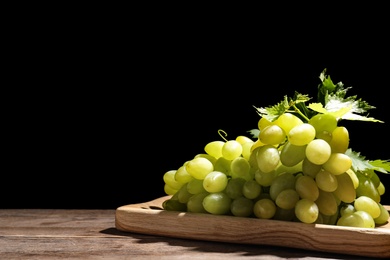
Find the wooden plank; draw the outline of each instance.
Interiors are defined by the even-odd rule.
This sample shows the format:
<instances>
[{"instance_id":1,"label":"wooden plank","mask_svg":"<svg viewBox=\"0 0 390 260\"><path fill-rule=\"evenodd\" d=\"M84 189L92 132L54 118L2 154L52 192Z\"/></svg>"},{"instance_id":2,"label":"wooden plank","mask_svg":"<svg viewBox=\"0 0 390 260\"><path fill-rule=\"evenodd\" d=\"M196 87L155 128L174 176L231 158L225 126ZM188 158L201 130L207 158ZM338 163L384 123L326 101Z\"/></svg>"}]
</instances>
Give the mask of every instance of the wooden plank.
<instances>
[{"instance_id":1,"label":"wooden plank","mask_svg":"<svg viewBox=\"0 0 390 260\"><path fill-rule=\"evenodd\" d=\"M149 202L126 205L117 208L115 214L115 226L118 230L137 233L200 240L260 245L268 245L336 253L382 258L390 258L390 223L374 229L344 227L332 225L314 224L309 224L294 222L230 216L183 212L166 211L162 209L162 202L170 197L166 196Z\"/></svg>"}]
</instances>

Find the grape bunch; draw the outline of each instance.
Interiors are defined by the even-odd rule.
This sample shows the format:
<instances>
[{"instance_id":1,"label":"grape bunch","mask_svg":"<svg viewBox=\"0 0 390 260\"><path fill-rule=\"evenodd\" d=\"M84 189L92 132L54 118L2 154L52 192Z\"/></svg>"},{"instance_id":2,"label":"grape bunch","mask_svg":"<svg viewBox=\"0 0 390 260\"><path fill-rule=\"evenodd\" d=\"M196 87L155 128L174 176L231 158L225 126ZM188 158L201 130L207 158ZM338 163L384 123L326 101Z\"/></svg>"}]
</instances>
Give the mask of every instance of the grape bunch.
<instances>
[{"instance_id":1,"label":"grape bunch","mask_svg":"<svg viewBox=\"0 0 390 260\"><path fill-rule=\"evenodd\" d=\"M184 163L177 169L167 171L163 176L165 193L172 196L163 202L163 208L167 210L268 219L367 228L373 228L387 223L390 214L381 203L381 197L385 192L385 188L376 172L388 173L389 165L388 160L369 161L349 147L350 142L348 129L340 124L343 119L356 118L357 112L352 109L351 100L362 106L355 98L344 99L346 90L341 83L334 85L330 78L325 76L325 70L321 75L322 83L318 89L323 96L322 102L303 105L310 99L305 95L296 94L293 98L286 98L278 105L264 109L257 109L260 116L257 129L250 131L252 136L241 135L229 140L224 138L206 143L203 151ZM336 99L346 106L330 106ZM377 122L381 121L365 117L358 119ZM366 109L371 108L367 103L361 102L366 105Z\"/></svg>"}]
</instances>

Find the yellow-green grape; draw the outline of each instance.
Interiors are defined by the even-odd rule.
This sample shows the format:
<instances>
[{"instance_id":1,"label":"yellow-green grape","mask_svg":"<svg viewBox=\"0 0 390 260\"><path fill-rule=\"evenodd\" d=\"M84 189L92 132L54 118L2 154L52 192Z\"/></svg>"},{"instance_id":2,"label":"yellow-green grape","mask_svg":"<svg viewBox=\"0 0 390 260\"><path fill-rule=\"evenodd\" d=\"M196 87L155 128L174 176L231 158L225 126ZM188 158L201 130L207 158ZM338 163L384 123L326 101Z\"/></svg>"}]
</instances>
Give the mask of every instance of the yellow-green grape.
<instances>
[{"instance_id":1,"label":"yellow-green grape","mask_svg":"<svg viewBox=\"0 0 390 260\"><path fill-rule=\"evenodd\" d=\"M336 176L333 174L325 170L320 170L322 171L318 172L315 178L316 183L319 188L320 189L327 192L332 192L336 190L338 186L338 182Z\"/></svg>"},{"instance_id":2,"label":"yellow-green grape","mask_svg":"<svg viewBox=\"0 0 390 260\"><path fill-rule=\"evenodd\" d=\"M379 185L377 188L379 195L382 196L385 192L385 187L383 183L381 181Z\"/></svg>"},{"instance_id":3,"label":"yellow-green grape","mask_svg":"<svg viewBox=\"0 0 390 260\"><path fill-rule=\"evenodd\" d=\"M275 200L275 204L279 207L283 209L293 209L300 198L296 190L294 189L284 189L286 190L282 190L277 196Z\"/></svg>"},{"instance_id":4,"label":"yellow-green grape","mask_svg":"<svg viewBox=\"0 0 390 260\"><path fill-rule=\"evenodd\" d=\"M237 136L235 140L241 144L247 143L250 142L248 143L253 143L254 141L250 138L249 137L240 135L241 136Z\"/></svg>"},{"instance_id":5,"label":"yellow-green grape","mask_svg":"<svg viewBox=\"0 0 390 260\"><path fill-rule=\"evenodd\" d=\"M364 228L375 228L375 222L373 218L368 212L362 210L358 210L352 215L359 215L363 220L363 226L360 227Z\"/></svg>"},{"instance_id":6,"label":"yellow-green grape","mask_svg":"<svg viewBox=\"0 0 390 260\"><path fill-rule=\"evenodd\" d=\"M251 150L252 147L254 143L253 141L251 142L247 142L242 144L242 155L245 159L249 161L250 160Z\"/></svg>"},{"instance_id":7,"label":"yellow-green grape","mask_svg":"<svg viewBox=\"0 0 390 260\"><path fill-rule=\"evenodd\" d=\"M378 185L379 187L381 181L380 180L379 176L377 175L375 171L372 171L369 176L370 176L370 178L376 188L378 188Z\"/></svg>"},{"instance_id":8,"label":"yellow-green grape","mask_svg":"<svg viewBox=\"0 0 390 260\"><path fill-rule=\"evenodd\" d=\"M213 171L206 175L203 181L203 186L206 191L210 193L223 191L226 187L228 183L228 179L227 175L221 172L217 171Z\"/></svg>"},{"instance_id":9,"label":"yellow-green grape","mask_svg":"<svg viewBox=\"0 0 390 260\"><path fill-rule=\"evenodd\" d=\"M253 199L257 198L260 194L262 190L261 185L258 183L253 179L246 181L243 186L242 191L243 196L249 199Z\"/></svg>"},{"instance_id":10,"label":"yellow-green grape","mask_svg":"<svg viewBox=\"0 0 390 260\"><path fill-rule=\"evenodd\" d=\"M224 192L232 199L236 199L240 197L243 197L243 186L246 181L245 179L241 178L235 178L233 179L229 179L228 183Z\"/></svg>"},{"instance_id":11,"label":"yellow-green grape","mask_svg":"<svg viewBox=\"0 0 390 260\"><path fill-rule=\"evenodd\" d=\"M295 214L299 221L303 222L304 223L314 223L317 219L319 215L319 209L316 203L315 202L308 199L301 199L296 203L295 208Z\"/></svg>"},{"instance_id":12,"label":"yellow-green grape","mask_svg":"<svg viewBox=\"0 0 390 260\"><path fill-rule=\"evenodd\" d=\"M191 160L186 164L186 169L189 174L196 179L203 180L207 174L213 171L214 169L214 165L207 159L202 157L198 157Z\"/></svg>"},{"instance_id":13,"label":"yellow-green grape","mask_svg":"<svg viewBox=\"0 0 390 260\"><path fill-rule=\"evenodd\" d=\"M279 152L274 146L270 145L266 145L259 148L256 153L256 157L258 168L263 172L267 173L273 171L271 170L275 170L278 165L280 161L280 157Z\"/></svg>"},{"instance_id":14,"label":"yellow-green grape","mask_svg":"<svg viewBox=\"0 0 390 260\"><path fill-rule=\"evenodd\" d=\"M215 164L215 163L217 159L214 157L206 153L200 153L202 154L198 154L193 158L202 157L207 159L211 162L213 163L211 164Z\"/></svg>"},{"instance_id":15,"label":"yellow-green grape","mask_svg":"<svg viewBox=\"0 0 390 260\"><path fill-rule=\"evenodd\" d=\"M206 196L203 200L203 206L206 211L212 214L219 215L225 215L229 213L232 199L225 193L223 192L218 192L216 193L211 193Z\"/></svg>"},{"instance_id":16,"label":"yellow-green grape","mask_svg":"<svg viewBox=\"0 0 390 260\"><path fill-rule=\"evenodd\" d=\"M322 168L322 166L320 165L315 164L311 162L306 158L302 161L302 172L306 175L310 176L314 178L317 174Z\"/></svg>"},{"instance_id":17,"label":"yellow-green grape","mask_svg":"<svg viewBox=\"0 0 390 260\"><path fill-rule=\"evenodd\" d=\"M359 180L357 176L353 170L351 169L349 169L345 172L348 174L352 181L354 186L354 190L355 188L356 190L359 185Z\"/></svg>"},{"instance_id":18,"label":"yellow-green grape","mask_svg":"<svg viewBox=\"0 0 390 260\"><path fill-rule=\"evenodd\" d=\"M175 175L177 170L168 170L163 176L163 180L165 184L166 184L170 187L175 190L178 190L182 187L183 183L179 182L175 179Z\"/></svg>"},{"instance_id":19,"label":"yellow-green grape","mask_svg":"<svg viewBox=\"0 0 390 260\"><path fill-rule=\"evenodd\" d=\"M295 185L295 189L299 195L301 199L307 199L313 201L317 200L317 199L319 195L319 190L317 185L315 181L311 176L304 175L297 178L296 181Z\"/></svg>"},{"instance_id":20,"label":"yellow-green grape","mask_svg":"<svg viewBox=\"0 0 390 260\"><path fill-rule=\"evenodd\" d=\"M277 120L276 119L276 124L280 126L284 131L286 134L294 127L298 125L303 124L303 121L298 117L293 114L286 112L279 116Z\"/></svg>"},{"instance_id":21,"label":"yellow-green grape","mask_svg":"<svg viewBox=\"0 0 390 260\"><path fill-rule=\"evenodd\" d=\"M264 117L261 117L258 122L258 129L261 131L267 126L274 124L274 123L270 121Z\"/></svg>"},{"instance_id":22,"label":"yellow-green grape","mask_svg":"<svg viewBox=\"0 0 390 260\"><path fill-rule=\"evenodd\" d=\"M356 188L355 190L354 184L350 176L346 171L345 173L338 175L333 175L336 177L338 185L337 186L336 190L333 192L336 197L343 202L348 203L352 203L356 198Z\"/></svg>"},{"instance_id":23,"label":"yellow-green grape","mask_svg":"<svg viewBox=\"0 0 390 260\"><path fill-rule=\"evenodd\" d=\"M312 141L315 137L316 131L315 133L315 129L311 124L305 123L293 127L288 133L287 136L289 142L294 145L300 146L305 145Z\"/></svg>"},{"instance_id":24,"label":"yellow-green grape","mask_svg":"<svg viewBox=\"0 0 390 260\"><path fill-rule=\"evenodd\" d=\"M376 218L374 218L374 221L376 225L383 225L387 223L389 219L389 212L383 205L379 203L379 204L381 211L380 215Z\"/></svg>"},{"instance_id":25,"label":"yellow-green grape","mask_svg":"<svg viewBox=\"0 0 390 260\"><path fill-rule=\"evenodd\" d=\"M281 163L277 166L276 170L276 174L286 173L285 172L296 174L294 173L302 173L302 161L299 162L293 166L288 166L284 165Z\"/></svg>"},{"instance_id":26,"label":"yellow-green grape","mask_svg":"<svg viewBox=\"0 0 390 260\"><path fill-rule=\"evenodd\" d=\"M182 166L178 168L174 176L176 181L180 183L188 183L189 181L193 179L193 178L187 171L185 165L182 165Z\"/></svg>"},{"instance_id":27,"label":"yellow-green grape","mask_svg":"<svg viewBox=\"0 0 390 260\"><path fill-rule=\"evenodd\" d=\"M340 209L339 211L341 216L348 215L352 214L352 213L356 212L355 208L354 208L353 204L344 204Z\"/></svg>"},{"instance_id":28,"label":"yellow-green grape","mask_svg":"<svg viewBox=\"0 0 390 260\"><path fill-rule=\"evenodd\" d=\"M332 137L332 133L333 131L337 126L337 121L336 117L330 114L318 114L310 118L310 119L308 123L312 125L315 129L316 133L314 137L323 139L327 141L330 141Z\"/></svg>"},{"instance_id":29,"label":"yellow-green grape","mask_svg":"<svg viewBox=\"0 0 390 260\"><path fill-rule=\"evenodd\" d=\"M306 145L302 146L298 146L294 145L287 141L283 146L283 147L280 153L280 160L283 165L291 167L294 166L300 162L305 158Z\"/></svg>"},{"instance_id":30,"label":"yellow-green grape","mask_svg":"<svg viewBox=\"0 0 390 260\"><path fill-rule=\"evenodd\" d=\"M201 193L206 192L206 191L203 186L203 180L193 179L187 183L187 189L189 193L193 194L197 194Z\"/></svg>"},{"instance_id":31,"label":"yellow-green grape","mask_svg":"<svg viewBox=\"0 0 390 260\"><path fill-rule=\"evenodd\" d=\"M263 130L261 130L258 137L261 142L265 144L267 144L276 145L281 143L285 140L286 136L285 132L284 131L280 126L276 125L268 125L270 126L266 126Z\"/></svg>"},{"instance_id":32,"label":"yellow-green grape","mask_svg":"<svg viewBox=\"0 0 390 260\"><path fill-rule=\"evenodd\" d=\"M317 205L319 209L319 210L322 214L330 216L336 213L338 209L338 205L333 193L324 191L320 189L319 192L319 196L315 202Z\"/></svg>"},{"instance_id":33,"label":"yellow-green grape","mask_svg":"<svg viewBox=\"0 0 390 260\"><path fill-rule=\"evenodd\" d=\"M359 180L359 185L356 189L356 197L365 196L372 198L375 202L379 203L381 198L377 188L374 185L370 178L366 176L359 172L357 172L356 175Z\"/></svg>"},{"instance_id":34,"label":"yellow-green grape","mask_svg":"<svg viewBox=\"0 0 390 260\"><path fill-rule=\"evenodd\" d=\"M173 195L179 190L172 188L174 187L172 187L165 183L164 186L164 192L168 195Z\"/></svg>"},{"instance_id":35,"label":"yellow-green grape","mask_svg":"<svg viewBox=\"0 0 390 260\"><path fill-rule=\"evenodd\" d=\"M380 216L381 210L379 204L371 198L366 196L361 196L357 198L356 197L354 204L355 209L358 211L364 211L368 213L373 217L371 218L376 218Z\"/></svg>"},{"instance_id":36,"label":"yellow-green grape","mask_svg":"<svg viewBox=\"0 0 390 260\"><path fill-rule=\"evenodd\" d=\"M205 152L210 155L216 158L217 159L221 157L222 155L222 148L225 143L226 142L220 141L214 141L207 143L205 147L204 148Z\"/></svg>"},{"instance_id":37,"label":"yellow-green grape","mask_svg":"<svg viewBox=\"0 0 390 260\"><path fill-rule=\"evenodd\" d=\"M253 176L251 176L250 171L250 165L248 161L245 158L241 157L237 157L231 161L230 168L231 166L231 174L232 178L244 178L242 179L248 180L253 179Z\"/></svg>"},{"instance_id":38,"label":"yellow-green grape","mask_svg":"<svg viewBox=\"0 0 390 260\"><path fill-rule=\"evenodd\" d=\"M187 203L189 199L189 198L193 196L193 194L189 193L187 189L187 183L186 183L177 191L177 195L178 201L181 203L183 203L187 204Z\"/></svg>"},{"instance_id":39,"label":"yellow-green grape","mask_svg":"<svg viewBox=\"0 0 390 260\"><path fill-rule=\"evenodd\" d=\"M359 214L351 213L353 214L349 214L343 215L337 220L336 225L339 226L358 227L364 227L364 221L360 215Z\"/></svg>"},{"instance_id":40,"label":"yellow-green grape","mask_svg":"<svg viewBox=\"0 0 390 260\"><path fill-rule=\"evenodd\" d=\"M276 210L276 206L273 200L265 198L256 201L253 207L253 212L256 217L262 219L271 219L275 214Z\"/></svg>"},{"instance_id":41,"label":"yellow-green grape","mask_svg":"<svg viewBox=\"0 0 390 260\"><path fill-rule=\"evenodd\" d=\"M224 145L222 147L222 155L225 159L230 160L232 160L242 155L242 146L238 141L234 140L228 140L230 141L226 141Z\"/></svg>"},{"instance_id":42,"label":"yellow-green grape","mask_svg":"<svg viewBox=\"0 0 390 260\"><path fill-rule=\"evenodd\" d=\"M352 165L352 160L348 155L341 153L332 153L329 158L322 166L324 169L330 172L335 175L338 175L343 173L350 169Z\"/></svg>"},{"instance_id":43,"label":"yellow-green grape","mask_svg":"<svg viewBox=\"0 0 390 260\"><path fill-rule=\"evenodd\" d=\"M271 184L269 191L269 192L271 199L275 201L280 192L286 189L294 189L295 187L295 185L296 179L294 175L290 173L285 173L275 177Z\"/></svg>"},{"instance_id":44,"label":"yellow-green grape","mask_svg":"<svg viewBox=\"0 0 390 260\"><path fill-rule=\"evenodd\" d=\"M347 150L349 146L349 133L346 127L342 126L339 126L335 128L332 133L332 138L330 142L329 142L333 153L337 152L340 153L345 153Z\"/></svg>"},{"instance_id":45,"label":"yellow-green grape","mask_svg":"<svg viewBox=\"0 0 390 260\"><path fill-rule=\"evenodd\" d=\"M283 209L279 207L276 207L276 211L273 217L273 219L277 220L290 221L294 221L295 217L295 208L289 209Z\"/></svg>"},{"instance_id":46,"label":"yellow-green grape","mask_svg":"<svg viewBox=\"0 0 390 260\"><path fill-rule=\"evenodd\" d=\"M183 212L187 211L187 208L186 203L182 203L172 197L173 198L165 200L162 204L163 208L168 211L178 211Z\"/></svg>"},{"instance_id":47,"label":"yellow-green grape","mask_svg":"<svg viewBox=\"0 0 390 260\"><path fill-rule=\"evenodd\" d=\"M218 158L214 165L214 170L222 172L229 176L231 176L231 162L233 161L225 159L224 157L219 157L221 158Z\"/></svg>"},{"instance_id":48,"label":"yellow-green grape","mask_svg":"<svg viewBox=\"0 0 390 260\"><path fill-rule=\"evenodd\" d=\"M305 152L306 158L310 161L315 164L320 165L324 164L330 157L331 153L331 148L329 144L325 140L321 139L315 139L313 140L307 144Z\"/></svg>"},{"instance_id":49,"label":"yellow-green grape","mask_svg":"<svg viewBox=\"0 0 390 260\"><path fill-rule=\"evenodd\" d=\"M231 202L231 206L230 209L231 213L235 216L242 217L248 217L252 215L253 213L253 207L254 203L253 200L249 199L245 197L240 197L236 199L235 199Z\"/></svg>"},{"instance_id":50,"label":"yellow-green grape","mask_svg":"<svg viewBox=\"0 0 390 260\"><path fill-rule=\"evenodd\" d=\"M189 198L188 202L187 203L187 210L188 212L199 213L209 213L204 209L203 204L203 199L210 193L206 192L202 192L202 193L195 194Z\"/></svg>"},{"instance_id":51,"label":"yellow-green grape","mask_svg":"<svg viewBox=\"0 0 390 260\"><path fill-rule=\"evenodd\" d=\"M276 175L276 171L274 170L268 173L265 173L261 171L258 169L255 173L254 179L255 177L255 179L261 186L266 187L270 186Z\"/></svg>"}]
</instances>

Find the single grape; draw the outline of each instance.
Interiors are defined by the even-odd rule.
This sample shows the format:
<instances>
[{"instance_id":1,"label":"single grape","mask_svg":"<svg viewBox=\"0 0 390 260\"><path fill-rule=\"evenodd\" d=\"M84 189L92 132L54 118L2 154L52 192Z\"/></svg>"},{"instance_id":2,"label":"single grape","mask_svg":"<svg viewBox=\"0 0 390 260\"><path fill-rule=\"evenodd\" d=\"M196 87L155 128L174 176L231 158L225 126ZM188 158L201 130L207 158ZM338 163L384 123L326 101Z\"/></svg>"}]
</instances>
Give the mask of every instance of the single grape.
<instances>
[{"instance_id":1,"label":"single grape","mask_svg":"<svg viewBox=\"0 0 390 260\"><path fill-rule=\"evenodd\" d=\"M307 123L303 123L292 128L287 135L288 139L289 142L294 145L300 146L305 145L312 141L315 137L316 133L315 129L312 125Z\"/></svg>"},{"instance_id":2,"label":"single grape","mask_svg":"<svg viewBox=\"0 0 390 260\"><path fill-rule=\"evenodd\" d=\"M254 203L252 200L245 197L241 197L234 199L231 203L230 209L231 213L235 216L242 217L248 217L252 215L253 213L253 207Z\"/></svg>"},{"instance_id":3,"label":"single grape","mask_svg":"<svg viewBox=\"0 0 390 260\"><path fill-rule=\"evenodd\" d=\"M267 173L272 171L276 169L276 168L280 162L280 157L279 152L274 146L270 145L266 145L261 147L257 150L256 156L258 168L263 172Z\"/></svg>"},{"instance_id":4,"label":"single grape","mask_svg":"<svg viewBox=\"0 0 390 260\"><path fill-rule=\"evenodd\" d=\"M246 181L243 186L242 191L243 196L249 199L253 199L257 198L260 194L262 190L261 185L258 183L253 179Z\"/></svg>"},{"instance_id":5,"label":"single grape","mask_svg":"<svg viewBox=\"0 0 390 260\"><path fill-rule=\"evenodd\" d=\"M322 166L320 165L315 164L310 161L306 158L302 161L302 172L306 175L310 176L314 178L317 174L322 168Z\"/></svg>"},{"instance_id":6,"label":"single grape","mask_svg":"<svg viewBox=\"0 0 390 260\"><path fill-rule=\"evenodd\" d=\"M376 225L383 225L387 223L389 219L389 212L383 205L379 203L379 204L381 211L380 215L376 218L374 218L374 221Z\"/></svg>"},{"instance_id":7,"label":"single grape","mask_svg":"<svg viewBox=\"0 0 390 260\"><path fill-rule=\"evenodd\" d=\"M210 155L216 158L217 159L222 156L222 148L225 143L226 142L220 141L213 141L208 143L207 143L205 147L204 148L205 152Z\"/></svg>"},{"instance_id":8,"label":"single grape","mask_svg":"<svg viewBox=\"0 0 390 260\"><path fill-rule=\"evenodd\" d=\"M305 175L301 176L296 179L295 188L300 197L300 198L309 200L314 201L318 198L319 194L319 190L317 185L315 181L311 176L310 176Z\"/></svg>"},{"instance_id":9,"label":"single grape","mask_svg":"<svg viewBox=\"0 0 390 260\"><path fill-rule=\"evenodd\" d=\"M230 167L231 169L231 174L232 178L242 178L248 180L253 179L253 177L250 173L250 165L248 161L243 157L237 157L231 161Z\"/></svg>"},{"instance_id":10,"label":"single grape","mask_svg":"<svg viewBox=\"0 0 390 260\"><path fill-rule=\"evenodd\" d=\"M273 200L265 198L266 199L261 199L255 202L254 206L253 207L253 212L256 217L262 219L270 219L275 215L276 211L276 206Z\"/></svg>"},{"instance_id":11,"label":"single grape","mask_svg":"<svg viewBox=\"0 0 390 260\"><path fill-rule=\"evenodd\" d=\"M183 165L177 169L176 173L175 174L175 180L180 183L185 184L183 183L187 183L194 178L189 174L186 169L185 165Z\"/></svg>"},{"instance_id":12,"label":"single grape","mask_svg":"<svg viewBox=\"0 0 390 260\"><path fill-rule=\"evenodd\" d=\"M261 142L265 144L267 144L276 145L281 143L285 140L286 136L286 134L282 128L280 126L276 125L268 125L270 126L266 126L263 130L261 130L258 137Z\"/></svg>"},{"instance_id":13,"label":"single grape","mask_svg":"<svg viewBox=\"0 0 390 260\"><path fill-rule=\"evenodd\" d=\"M302 161L306 156L305 151L306 153L306 145L301 146L297 146L290 143L291 142L286 142L283 146L283 147L280 153L280 160L283 165L291 167L297 164Z\"/></svg>"},{"instance_id":14,"label":"single grape","mask_svg":"<svg viewBox=\"0 0 390 260\"><path fill-rule=\"evenodd\" d=\"M303 124L303 121L298 117L293 114L286 112L281 115L280 115L276 121L276 124L280 126L284 131L286 134L294 127L298 125Z\"/></svg>"},{"instance_id":15,"label":"single grape","mask_svg":"<svg viewBox=\"0 0 390 260\"><path fill-rule=\"evenodd\" d=\"M296 216L299 220L300 221L304 223L314 223L317 219L319 215L319 209L316 203L313 201L306 199L301 199L296 203L295 208L295 214Z\"/></svg>"},{"instance_id":16,"label":"single grape","mask_svg":"<svg viewBox=\"0 0 390 260\"><path fill-rule=\"evenodd\" d=\"M306 158L311 162L315 164L320 165L324 164L329 158L331 154L331 148L329 144L325 140L321 139L315 139L313 140L307 144L305 151Z\"/></svg>"},{"instance_id":17,"label":"single grape","mask_svg":"<svg viewBox=\"0 0 390 260\"><path fill-rule=\"evenodd\" d=\"M295 208L296 204L299 200L300 199L299 195L295 189L284 189L286 190L282 190L277 196L275 200L275 204L279 207L283 209L291 209Z\"/></svg>"},{"instance_id":18,"label":"single grape","mask_svg":"<svg viewBox=\"0 0 390 260\"><path fill-rule=\"evenodd\" d=\"M324 169L332 173L333 174L338 175L343 173L350 169L352 165L352 160L348 155L341 153L332 153L329 158L322 166Z\"/></svg>"},{"instance_id":19,"label":"single grape","mask_svg":"<svg viewBox=\"0 0 390 260\"><path fill-rule=\"evenodd\" d=\"M203 180L193 179L192 180L188 182L186 187L187 187L188 192L192 194L196 194L206 192L206 191L203 186Z\"/></svg>"},{"instance_id":20,"label":"single grape","mask_svg":"<svg viewBox=\"0 0 390 260\"><path fill-rule=\"evenodd\" d=\"M212 214L218 215L222 215L227 214L230 212L230 208L232 199L225 193L223 192L218 192L216 193L211 193L206 196L203 200L203 206L206 211Z\"/></svg>"},{"instance_id":21,"label":"single grape","mask_svg":"<svg viewBox=\"0 0 390 260\"><path fill-rule=\"evenodd\" d=\"M330 141L332 137L332 133L337 126L337 121L336 117L330 114L318 114L310 118L310 119L308 123L312 125L315 129L316 134L315 135L316 138L320 138L326 140L326 141Z\"/></svg>"},{"instance_id":22,"label":"single grape","mask_svg":"<svg viewBox=\"0 0 390 260\"><path fill-rule=\"evenodd\" d=\"M335 153L345 153L347 150L349 146L349 133L346 127L342 126L339 126L335 128L332 133L332 138L330 142L329 143L331 147L332 152Z\"/></svg>"},{"instance_id":23,"label":"single grape","mask_svg":"<svg viewBox=\"0 0 390 260\"><path fill-rule=\"evenodd\" d=\"M333 193L324 191L320 189L319 192L319 196L315 202L317 205L319 209L319 210L322 214L330 216L336 213L338 209L338 205L335 196L334 197Z\"/></svg>"},{"instance_id":24,"label":"single grape","mask_svg":"<svg viewBox=\"0 0 390 260\"><path fill-rule=\"evenodd\" d=\"M189 174L196 179L203 180L207 174L208 174L214 170L214 165L207 159L202 157L198 157L191 160L186 164L186 169Z\"/></svg>"},{"instance_id":25,"label":"single grape","mask_svg":"<svg viewBox=\"0 0 390 260\"><path fill-rule=\"evenodd\" d=\"M268 173L265 173L259 170L257 170L254 177L257 182L263 187L270 186L276 175L276 171L275 170Z\"/></svg>"},{"instance_id":26,"label":"single grape","mask_svg":"<svg viewBox=\"0 0 390 260\"><path fill-rule=\"evenodd\" d=\"M170 187L175 190L179 190L182 186L183 184L182 182L178 182L175 178L175 173L176 175L177 170L169 170L163 175L163 179L164 183L168 185Z\"/></svg>"},{"instance_id":27,"label":"single grape","mask_svg":"<svg viewBox=\"0 0 390 260\"><path fill-rule=\"evenodd\" d=\"M228 179L227 175L221 172L217 171L213 171L208 174L205 177L203 181L203 186L206 191L210 193L217 192L222 192L226 187L228 183Z\"/></svg>"},{"instance_id":28,"label":"single grape","mask_svg":"<svg viewBox=\"0 0 390 260\"><path fill-rule=\"evenodd\" d=\"M336 197L340 200L346 203L351 203L355 200L356 196L356 190L352 181L349 174L346 171L345 173L338 175L333 175L336 177L337 181L337 187L335 191L333 192Z\"/></svg>"},{"instance_id":29,"label":"single grape","mask_svg":"<svg viewBox=\"0 0 390 260\"><path fill-rule=\"evenodd\" d=\"M275 177L271 184L269 191L270 197L275 201L280 192L286 189L294 189L295 187L295 185L296 179L294 175L290 173L285 173Z\"/></svg>"},{"instance_id":30,"label":"single grape","mask_svg":"<svg viewBox=\"0 0 390 260\"><path fill-rule=\"evenodd\" d=\"M203 205L203 201L205 197L210 193L207 192L202 192L191 196L188 201L187 204L187 210L188 212L201 213L209 213L204 209Z\"/></svg>"},{"instance_id":31,"label":"single grape","mask_svg":"<svg viewBox=\"0 0 390 260\"><path fill-rule=\"evenodd\" d=\"M245 179L241 178L232 178L234 179L229 179L228 183L226 187L225 192L231 199L236 199L243 196L243 186L246 181Z\"/></svg>"},{"instance_id":32,"label":"single grape","mask_svg":"<svg viewBox=\"0 0 390 260\"><path fill-rule=\"evenodd\" d=\"M364 211L368 213L373 217L371 218L376 218L380 216L381 210L379 204L371 198L366 196L361 196L357 198L356 197L354 204L355 209L358 211Z\"/></svg>"},{"instance_id":33,"label":"single grape","mask_svg":"<svg viewBox=\"0 0 390 260\"><path fill-rule=\"evenodd\" d=\"M228 140L230 141L226 141L222 147L222 155L225 159L230 160L232 160L240 156L241 156L242 152L243 149L241 144L238 141L234 140Z\"/></svg>"},{"instance_id":34,"label":"single grape","mask_svg":"<svg viewBox=\"0 0 390 260\"><path fill-rule=\"evenodd\" d=\"M316 175L315 180L316 183L319 188L320 189L327 192L332 192L336 190L338 186L338 182L336 176L333 174L325 170L322 170Z\"/></svg>"}]
</instances>

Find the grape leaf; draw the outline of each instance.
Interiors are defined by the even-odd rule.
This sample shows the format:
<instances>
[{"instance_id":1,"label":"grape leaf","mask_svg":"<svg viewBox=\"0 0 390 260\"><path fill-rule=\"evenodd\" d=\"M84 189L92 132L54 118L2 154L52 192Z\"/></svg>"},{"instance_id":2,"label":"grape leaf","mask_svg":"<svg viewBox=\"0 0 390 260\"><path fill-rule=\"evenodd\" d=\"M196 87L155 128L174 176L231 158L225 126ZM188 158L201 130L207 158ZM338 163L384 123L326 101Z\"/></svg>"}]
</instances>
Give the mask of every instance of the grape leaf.
<instances>
[{"instance_id":1,"label":"grape leaf","mask_svg":"<svg viewBox=\"0 0 390 260\"><path fill-rule=\"evenodd\" d=\"M366 172L372 170L378 171L384 173L389 173L390 171L390 164L389 160L377 160L371 161L366 159L365 156L361 155L360 152L355 152L350 148L344 153L347 155L351 158L352 162L352 169L355 171Z\"/></svg>"}]
</instances>

